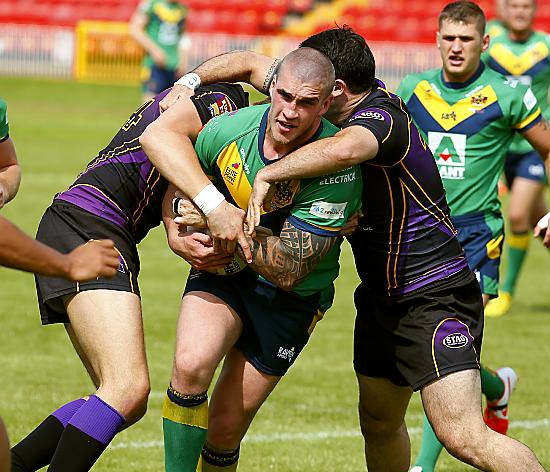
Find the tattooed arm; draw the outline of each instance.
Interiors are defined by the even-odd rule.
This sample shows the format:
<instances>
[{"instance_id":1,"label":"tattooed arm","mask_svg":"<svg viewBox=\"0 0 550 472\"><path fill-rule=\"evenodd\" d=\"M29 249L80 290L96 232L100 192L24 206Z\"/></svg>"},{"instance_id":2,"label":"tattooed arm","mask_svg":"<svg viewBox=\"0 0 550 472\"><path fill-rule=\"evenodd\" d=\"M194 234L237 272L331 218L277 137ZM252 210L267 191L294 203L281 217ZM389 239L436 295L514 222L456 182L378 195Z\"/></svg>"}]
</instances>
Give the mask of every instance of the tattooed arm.
<instances>
[{"instance_id":1,"label":"tattooed arm","mask_svg":"<svg viewBox=\"0 0 550 472\"><path fill-rule=\"evenodd\" d=\"M550 168L550 125L547 120L543 118L538 123L522 133L522 136L528 140L546 162L546 166L547 172Z\"/></svg>"},{"instance_id":2,"label":"tattooed arm","mask_svg":"<svg viewBox=\"0 0 550 472\"><path fill-rule=\"evenodd\" d=\"M253 261L249 266L268 280L284 290L291 290L308 275L312 272L319 262L338 241L337 237L320 236L298 229L286 220L279 237L263 235L258 231L254 237Z\"/></svg>"}]
</instances>

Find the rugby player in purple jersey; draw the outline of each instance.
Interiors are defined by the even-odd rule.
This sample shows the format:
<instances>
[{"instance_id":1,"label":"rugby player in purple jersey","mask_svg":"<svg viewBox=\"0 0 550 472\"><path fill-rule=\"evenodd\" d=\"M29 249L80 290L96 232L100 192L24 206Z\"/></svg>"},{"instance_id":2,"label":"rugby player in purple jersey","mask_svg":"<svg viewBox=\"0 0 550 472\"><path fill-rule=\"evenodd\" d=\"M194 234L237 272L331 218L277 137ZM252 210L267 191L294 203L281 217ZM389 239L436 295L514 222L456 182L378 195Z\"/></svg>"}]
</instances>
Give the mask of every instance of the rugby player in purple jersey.
<instances>
[{"instance_id":1,"label":"rugby player in purple jersey","mask_svg":"<svg viewBox=\"0 0 550 472\"><path fill-rule=\"evenodd\" d=\"M102 277L87 282L73 283L50 276L36 276L36 283L42 324L63 323L71 341L96 387L95 391L82 392L82 396L62 406L50 415L31 433L12 448L12 471L35 471L49 464L49 471L67 471L76 472L89 470L118 431L138 421L145 414L150 385L145 351L138 276L140 267L137 245L149 231L161 223L163 198L167 192L168 182L160 176L141 148L139 137L148 124L160 116L158 103L164 93L142 105L124 124L112 140L89 164L69 188L57 194L43 216L36 239L64 253L92 239L109 238L114 242L118 255L116 276L108 280ZM223 84L205 87L196 94L181 112L182 126L193 124L196 136L201 127L212 117L247 105L247 96L240 86ZM213 249L203 244L207 235L194 235L191 243L202 247L197 251L205 257L204 265L222 263L228 255L213 256Z\"/></svg>"}]
</instances>

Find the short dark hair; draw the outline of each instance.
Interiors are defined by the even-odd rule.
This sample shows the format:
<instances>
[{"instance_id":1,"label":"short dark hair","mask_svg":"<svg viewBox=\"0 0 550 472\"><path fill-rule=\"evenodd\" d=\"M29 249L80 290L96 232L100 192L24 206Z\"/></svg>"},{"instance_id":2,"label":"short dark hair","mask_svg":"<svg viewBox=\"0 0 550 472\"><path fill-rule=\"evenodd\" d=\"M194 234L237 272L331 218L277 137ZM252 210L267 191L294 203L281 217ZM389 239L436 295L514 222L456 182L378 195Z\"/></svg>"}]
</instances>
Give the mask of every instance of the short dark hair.
<instances>
[{"instance_id":1,"label":"short dark hair","mask_svg":"<svg viewBox=\"0 0 550 472\"><path fill-rule=\"evenodd\" d=\"M325 30L309 37L301 43L299 47L307 47L315 49L327 56L334 65L336 78L344 81L352 93L361 93L371 89L375 81L375 59L364 38L345 24L343 27L338 27Z\"/></svg>"},{"instance_id":2,"label":"short dark hair","mask_svg":"<svg viewBox=\"0 0 550 472\"><path fill-rule=\"evenodd\" d=\"M446 5L439 15L438 21L439 29L444 21L449 21L455 23L462 22L476 25L482 36L485 34L486 20L483 10L475 3L468 1L456 1Z\"/></svg>"}]
</instances>

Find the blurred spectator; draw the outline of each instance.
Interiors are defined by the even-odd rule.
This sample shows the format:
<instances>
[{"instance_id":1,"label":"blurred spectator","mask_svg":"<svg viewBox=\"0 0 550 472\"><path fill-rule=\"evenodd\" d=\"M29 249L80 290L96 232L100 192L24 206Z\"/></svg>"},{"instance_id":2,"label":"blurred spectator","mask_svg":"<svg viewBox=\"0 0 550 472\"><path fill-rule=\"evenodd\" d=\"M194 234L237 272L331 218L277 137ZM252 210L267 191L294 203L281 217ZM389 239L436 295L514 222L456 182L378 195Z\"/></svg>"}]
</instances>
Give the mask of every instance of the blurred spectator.
<instances>
[{"instance_id":1,"label":"blurred spectator","mask_svg":"<svg viewBox=\"0 0 550 472\"><path fill-rule=\"evenodd\" d=\"M143 66L142 75L144 102L173 84L177 77L182 76L187 67L186 60L186 47L182 47L182 39L185 29L188 8L177 0L146 0L137 7L130 21L130 32L135 39L146 51Z\"/></svg>"}]
</instances>

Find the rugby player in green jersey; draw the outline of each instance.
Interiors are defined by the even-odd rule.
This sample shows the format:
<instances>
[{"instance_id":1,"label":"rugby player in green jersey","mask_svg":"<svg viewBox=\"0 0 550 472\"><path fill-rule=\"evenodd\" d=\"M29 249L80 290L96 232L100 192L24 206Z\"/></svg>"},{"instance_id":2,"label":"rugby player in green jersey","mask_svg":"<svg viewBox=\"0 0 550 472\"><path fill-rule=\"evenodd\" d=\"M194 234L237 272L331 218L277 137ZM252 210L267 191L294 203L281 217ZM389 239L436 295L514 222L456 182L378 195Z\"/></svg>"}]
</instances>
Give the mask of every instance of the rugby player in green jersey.
<instances>
[{"instance_id":1,"label":"rugby player in green jersey","mask_svg":"<svg viewBox=\"0 0 550 472\"><path fill-rule=\"evenodd\" d=\"M144 102L171 86L175 80L187 68L185 50L180 41L184 33L188 8L177 0L144 0L138 7L130 20L130 32L134 38L146 51L141 72L141 77L143 85L143 98Z\"/></svg>"},{"instance_id":2,"label":"rugby player in green jersey","mask_svg":"<svg viewBox=\"0 0 550 472\"><path fill-rule=\"evenodd\" d=\"M506 31L507 27L504 20L504 14L503 12L505 0L495 0L496 18L487 22L486 27L486 32L491 37L491 41L496 37L502 34Z\"/></svg>"},{"instance_id":3,"label":"rugby player in green jersey","mask_svg":"<svg viewBox=\"0 0 550 472\"><path fill-rule=\"evenodd\" d=\"M7 106L4 100L0 99L0 209L14 197L18 190L21 177L21 170L17 158L14 144L9 134L9 127L7 111Z\"/></svg>"},{"instance_id":4,"label":"rugby player in green jersey","mask_svg":"<svg viewBox=\"0 0 550 472\"><path fill-rule=\"evenodd\" d=\"M466 253L470 267L476 274L482 290L485 305L498 292L498 273L504 230L497 190L498 179L503 168L506 152L516 132L520 132L546 159L550 151L550 130L531 89L515 80L509 80L488 68L481 62L481 54L489 45L489 36L485 34L485 19L480 7L470 2L456 2L447 5L440 15L437 42L444 67L405 77L398 90L418 127L422 132L435 157L445 188L453 222L458 230L458 237ZM482 389L489 403L484 416L488 426L505 434L508 426L507 408L508 400L517 380L515 372L507 367L494 372L481 367ZM441 446L426 420L420 455L413 470L425 472L434 470Z\"/></svg>"},{"instance_id":5,"label":"rugby player in green jersey","mask_svg":"<svg viewBox=\"0 0 550 472\"><path fill-rule=\"evenodd\" d=\"M337 77L333 104L326 117L343 129L334 136L308 144L263 169L256 175L248 212L248 222L255 226L270 185L278 182L320 175L360 163L364 182L362 203L364 215L350 241L361 282L355 292L356 317L354 341L354 363L359 389L359 415L368 471L403 472L410 465L410 444L405 421L405 411L413 391L420 390L423 403L437 433L452 455L480 469L494 471L543 470L531 451L517 441L492 431L483 423L478 358L483 322L483 308L479 283L468 267L449 214L443 187L435 161L401 100L374 77L374 58L364 39L346 26L323 31L305 40L301 45L322 51L334 64ZM268 80L272 60L250 52L237 51L212 58L193 71L203 82L261 80L252 83L260 90ZM167 103L176 101L181 91L172 91ZM167 178L180 179L168 171Z\"/></svg>"},{"instance_id":6,"label":"rugby player in green jersey","mask_svg":"<svg viewBox=\"0 0 550 472\"><path fill-rule=\"evenodd\" d=\"M271 235L258 233L252 242L253 258L248 267L238 273L222 276L195 270L190 273L182 302L178 324L173 372L163 408L163 419L166 471L171 472L194 472L202 450L202 471L236 470L240 443L257 411L305 346L316 323L332 303L341 240L339 231L360 206L362 184L359 167L351 167L325 176L297 181L279 187L266 207L261 223ZM302 48L292 52L284 58L270 88L271 105L257 105L212 119L199 134L195 146L203 170L214 179L198 195L190 194L206 214L225 199L242 208L246 208L256 173L305 143L333 135L338 129L320 116L329 109L334 82L334 68L326 57L314 49ZM174 142L164 132L166 127L177 130L178 117L174 106L145 131L140 141L148 156L156 162L164 156L178 156L186 149L178 144L186 137L178 130ZM209 406L207 399L207 391L217 366L226 357ZM171 244L177 240L177 230L169 219L165 218ZM210 209L200 203L217 192L221 197Z\"/></svg>"},{"instance_id":7,"label":"rugby player in green jersey","mask_svg":"<svg viewBox=\"0 0 550 472\"><path fill-rule=\"evenodd\" d=\"M507 259L507 268L498 298L490 301L485 311L486 316L502 316L510 309L518 278L530 245L531 238L530 231L538 220L547 212L543 193L547 180L542 159L529 143L518 134L511 143L506 159L504 172L509 190L508 215L510 233L506 237ZM487 65L502 74L530 86L538 101L544 117L549 120L548 92L550 87L550 35L532 30L536 9L535 0L504 0L503 18L508 27L504 33L492 38L488 49L482 58Z\"/></svg>"}]
</instances>

